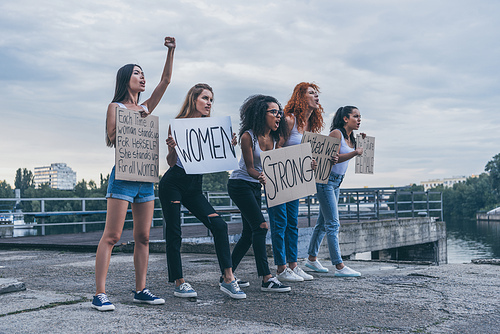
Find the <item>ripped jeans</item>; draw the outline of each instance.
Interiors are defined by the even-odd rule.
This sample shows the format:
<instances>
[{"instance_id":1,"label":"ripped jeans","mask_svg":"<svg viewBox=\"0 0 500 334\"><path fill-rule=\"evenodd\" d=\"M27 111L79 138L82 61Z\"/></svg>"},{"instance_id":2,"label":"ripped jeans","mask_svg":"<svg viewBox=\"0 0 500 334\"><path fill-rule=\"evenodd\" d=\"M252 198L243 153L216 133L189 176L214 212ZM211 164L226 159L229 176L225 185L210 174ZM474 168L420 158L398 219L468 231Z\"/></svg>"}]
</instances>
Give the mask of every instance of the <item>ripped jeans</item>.
<instances>
[{"instance_id":1,"label":"ripped jeans","mask_svg":"<svg viewBox=\"0 0 500 334\"><path fill-rule=\"evenodd\" d=\"M219 215L211 217L208 216L216 213L202 192L202 175L194 174L186 174L183 168L175 166L166 171L159 184L159 195L166 227L165 232L167 265L169 282L173 282L177 279L183 278L181 255L180 252L182 242L181 221L181 203L210 230L214 238L215 248L221 272L222 274L226 268L231 268L232 266L228 234L227 224Z\"/></svg>"},{"instance_id":2,"label":"ripped jeans","mask_svg":"<svg viewBox=\"0 0 500 334\"><path fill-rule=\"evenodd\" d=\"M268 263L266 247L266 237L268 230L267 228L262 228L261 224L266 222L262 213L261 200L261 184L238 179L229 179L227 185L228 193L230 197L240 210L242 218L242 223L243 227L241 237L234 248L232 253L233 273L238 265L252 245L257 269L258 276L265 276L270 275L270 271Z\"/></svg>"}]
</instances>

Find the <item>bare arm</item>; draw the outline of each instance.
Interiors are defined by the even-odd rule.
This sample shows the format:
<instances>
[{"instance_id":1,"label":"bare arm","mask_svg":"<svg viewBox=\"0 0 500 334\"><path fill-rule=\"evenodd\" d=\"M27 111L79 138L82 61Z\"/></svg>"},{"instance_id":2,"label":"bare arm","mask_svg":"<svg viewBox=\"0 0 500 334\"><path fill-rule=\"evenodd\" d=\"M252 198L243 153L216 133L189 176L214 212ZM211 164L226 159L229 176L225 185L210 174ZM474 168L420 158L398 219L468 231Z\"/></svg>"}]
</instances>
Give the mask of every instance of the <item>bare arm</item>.
<instances>
[{"instance_id":1,"label":"bare arm","mask_svg":"<svg viewBox=\"0 0 500 334\"><path fill-rule=\"evenodd\" d=\"M160 101L164 94L167 88L171 81L172 70L173 66L173 60L174 52L176 45L174 37L165 37L165 45L168 49L167 56L162 75L159 83L153 92L150 98L142 103L148 107L149 113L152 113Z\"/></svg>"},{"instance_id":2,"label":"bare arm","mask_svg":"<svg viewBox=\"0 0 500 334\"><path fill-rule=\"evenodd\" d=\"M293 128L295 121L295 117L288 115L285 119L287 126L288 134L287 132L287 137L289 136ZM282 148L285 143L285 139L284 137L280 137L280 139L276 146L276 148Z\"/></svg>"},{"instance_id":3,"label":"bare arm","mask_svg":"<svg viewBox=\"0 0 500 334\"><path fill-rule=\"evenodd\" d=\"M177 153L175 149L176 143L171 134L171 129L169 126L168 137L166 141L166 142L168 146L168 153L166 159L169 166L172 167L177 163Z\"/></svg>"},{"instance_id":4,"label":"bare arm","mask_svg":"<svg viewBox=\"0 0 500 334\"><path fill-rule=\"evenodd\" d=\"M348 153L338 155L338 159L337 163L341 163L348 160L353 158L358 155L362 155L363 151L363 149L362 148L358 148L353 151ZM341 140L342 133L337 129L336 129L330 133L329 136L336 138L340 140Z\"/></svg>"},{"instance_id":5,"label":"bare arm","mask_svg":"<svg viewBox=\"0 0 500 334\"><path fill-rule=\"evenodd\" d=\"M110 141L114 144L115 144L116 136L116 108L119 106L115 103L110 103L108 106L106 120L106 129L107 135Z\"/></svg>"},{"instance_id":6,"label":"bare arm","mask_svg":"<svg viewBox=\"0 0 500 334\"><path fill-rule=\"evenodd\" d=\"M263 184L265 184L265 177L254 168L254 164L252 144L252 139L249 133L245 132L241 138L241 144L242 154L248 174L253 178L259 180Z\"/></svg>"}]
</instances>

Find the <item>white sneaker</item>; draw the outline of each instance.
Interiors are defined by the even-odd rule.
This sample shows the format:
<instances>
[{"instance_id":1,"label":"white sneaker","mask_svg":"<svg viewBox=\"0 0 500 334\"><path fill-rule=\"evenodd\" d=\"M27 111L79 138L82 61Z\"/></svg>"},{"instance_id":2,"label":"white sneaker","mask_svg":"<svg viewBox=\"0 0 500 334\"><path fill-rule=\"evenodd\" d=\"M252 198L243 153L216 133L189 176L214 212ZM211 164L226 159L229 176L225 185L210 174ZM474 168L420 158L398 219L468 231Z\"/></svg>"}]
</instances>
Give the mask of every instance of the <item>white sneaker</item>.
<instances>
[{"instance_id":1,"label":"white sneaker","mask_svg":"<svg viewBox=\"0 0 500 334\"><path fill-rule=\"evenodd\" d=\"M276 275L276 279L277 277L279 281L292 282L300 282L304 281L304 278L300 276L299 276L293 271L289 268L287 266L283 272Z\"/></svg>"},{"instance_id":2,"label":"white sneaker","mask_svg":"<svg viewBox=\"0 0 500 334\"><path fill-rule=\"evenodd\" d=\"M321 263L317 260L313 261L311 261L308 259L304 265L314 271L323 273L327 273L329 271L328 268L323 267Z\"/></svg>"},{"instance_id":3,"label":"white sneaker","mask_svg":"<svg viewBox=\"0 0 500 334\"><path fill-rule=\"evenodd\" d=\"M354 270L346 266L340 270L336 269L335 272L334 276L339 277L357 277L361 276L361 273Z\"/></svg>"},{"instance_id":4,"label":"white sneaker","mask_svg":"<svg viewBox=\"0 0 500 334\"><path fill-rule=\"evenodd\" d=\"M313 276L308 274L303 271L300 267L296 266L293 270L294 273L298 276L302 277L304 281L314 280L312 279L314 278Z\"/></svg>"}]
</instances>

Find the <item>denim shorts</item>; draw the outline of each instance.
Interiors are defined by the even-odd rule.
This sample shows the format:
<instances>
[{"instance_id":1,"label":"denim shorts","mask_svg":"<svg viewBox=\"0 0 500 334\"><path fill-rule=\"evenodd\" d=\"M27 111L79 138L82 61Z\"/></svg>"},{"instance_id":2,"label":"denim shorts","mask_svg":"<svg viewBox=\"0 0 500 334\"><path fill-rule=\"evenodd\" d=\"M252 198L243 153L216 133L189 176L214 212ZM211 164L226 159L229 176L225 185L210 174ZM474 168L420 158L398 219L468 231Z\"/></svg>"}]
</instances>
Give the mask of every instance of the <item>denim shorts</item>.
<instances>
[{"instance_id":1,"label":"denim shorts","mask_svg":"<svg viewBox=\"0 0 500 334\"><path fill-rule=\"evenodd\" d=\"M115 168L114 166L110 175L107 190L106 198L114 198L118 199L125 200L131 203L140 203L147 202L155 200L154 187L152 182L141 182L121 180L115 180Z\"/></svg>"}]
</instances>

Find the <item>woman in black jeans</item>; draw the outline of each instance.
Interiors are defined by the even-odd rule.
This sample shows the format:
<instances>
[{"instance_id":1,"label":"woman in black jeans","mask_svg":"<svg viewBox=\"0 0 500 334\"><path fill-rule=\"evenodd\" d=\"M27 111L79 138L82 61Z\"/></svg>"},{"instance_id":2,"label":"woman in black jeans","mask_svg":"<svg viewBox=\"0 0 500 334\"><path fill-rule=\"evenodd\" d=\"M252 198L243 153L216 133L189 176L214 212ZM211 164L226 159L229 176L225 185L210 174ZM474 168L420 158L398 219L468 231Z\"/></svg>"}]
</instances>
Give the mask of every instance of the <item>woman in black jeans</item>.
<instances>
[{"instance_id":1,"label":"woman in black jeans","mask_svg":"<svg viewBox=\"0 0 500 334\"><path fill-rule=\"evenodd\" d=\"M243 226L242 234L233 251L232 255L233 271L235 271L241 260L252 244L256 263L258 276L263 276L261 291L278 292L291 291L290 287L282 285L279 280L271 275L268 264L265 240L268 229L268 225L262 214L261 207L261 184L265 184L266 180L262 170L260 156L261 152L274 149L280 138L285 133L286 123L283 117L283 111L278 101L271 96L255 95L248 98L240 109L240 142L242 150L242 156L239 163L239 169L235 170L228 181L228 192L231 198L241 211Z\"/></svg>"},{"instance_id":2,"label":"woman in black jeans","mask_svg":"<svg viewBox=\"0 0 500 334\"><path fill-rule=\"evenodd\" d=\"M220 289L231 297L237 299L246 298L246 294L240 289L233 275L227 227L227 223L218 215L202 193L202 175L196 174L186 174L175 150L176 143L169 129L169 135L166 141L168 146L167 162L170 167L159 182L159 196L166 225L166 251L169 282L175 282L174 295L178 297L196 297L197 293L184 279L180 251L182 239L181 230L181 203L205 225L212 233L219 264L224 279L220 283ZM176 118L186 118L209 117L213 99L213 90L208 84L197 84L189 90L182 107Z\"/></svg>"}]
</instances>

